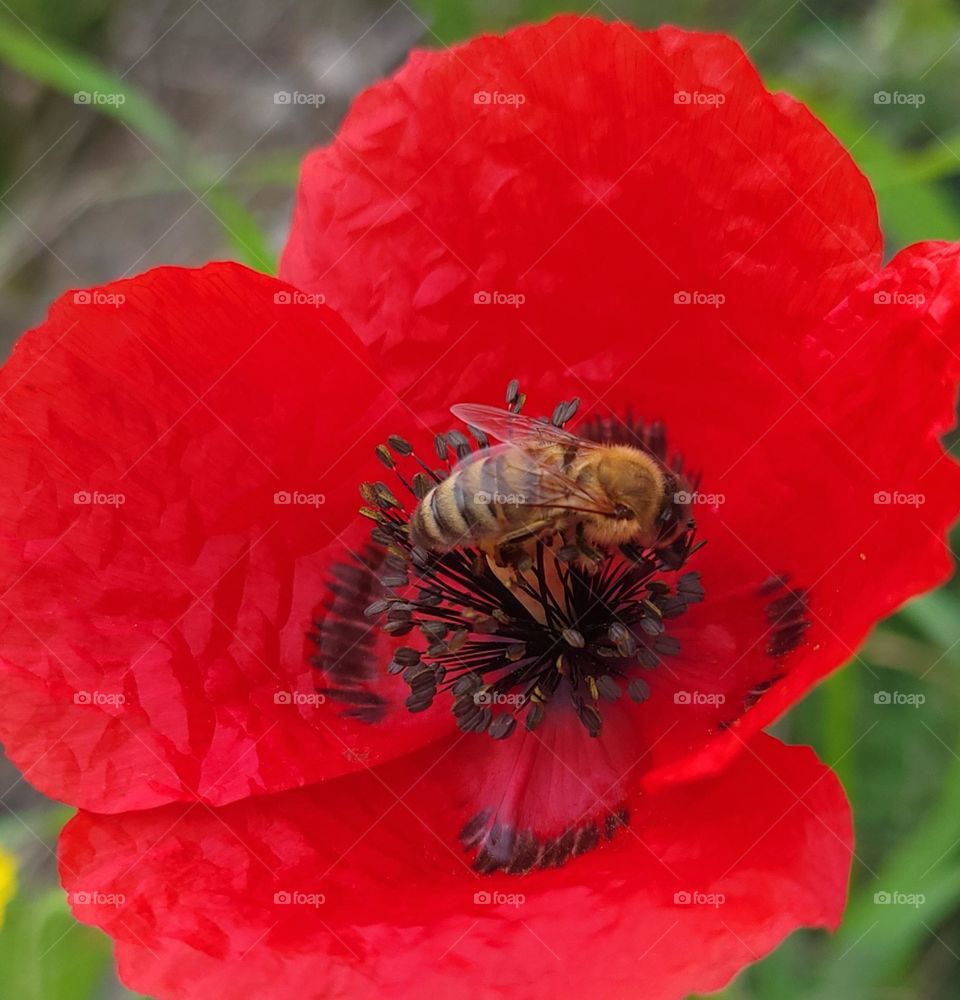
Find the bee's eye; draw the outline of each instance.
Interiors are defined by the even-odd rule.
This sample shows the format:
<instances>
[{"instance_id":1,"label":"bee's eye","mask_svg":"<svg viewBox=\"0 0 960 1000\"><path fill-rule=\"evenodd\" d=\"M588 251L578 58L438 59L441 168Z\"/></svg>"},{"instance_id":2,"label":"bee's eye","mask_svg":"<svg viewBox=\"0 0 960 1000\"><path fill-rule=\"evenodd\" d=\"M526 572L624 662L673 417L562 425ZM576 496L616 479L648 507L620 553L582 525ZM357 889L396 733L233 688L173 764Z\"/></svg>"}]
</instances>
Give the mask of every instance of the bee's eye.
<instances>
[{"instance_id":1,"label":"bee's eye","mask_svg":"<svg viewBox=\"0 0 960 1000\"><path fill-rule=\"evenodd\" d=\"M626 520L635 517L634 513L628 506L621 504L617 504L612 512L615 519Z\"/></svg>"}]
</instances>

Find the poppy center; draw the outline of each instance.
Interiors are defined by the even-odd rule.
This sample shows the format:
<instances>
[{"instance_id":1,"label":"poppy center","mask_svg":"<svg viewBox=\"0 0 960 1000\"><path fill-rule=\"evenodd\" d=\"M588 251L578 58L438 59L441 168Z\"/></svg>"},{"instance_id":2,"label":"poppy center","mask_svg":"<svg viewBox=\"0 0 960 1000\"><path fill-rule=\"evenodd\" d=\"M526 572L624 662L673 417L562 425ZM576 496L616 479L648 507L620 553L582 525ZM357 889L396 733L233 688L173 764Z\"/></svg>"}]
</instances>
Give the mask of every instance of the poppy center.
<instances>
[{"instance_id":1,"label":"poppy center","mask_svg":"<svg viewBox=\"0 0 960 1000\"><path fill-rule=\"evenodd\" d=\"M551 508L552 517L524 535L524 516L533 520L534 512L499 518L469 509L476 502L490 503L490 497L456 488L466 464L479 465L491 443L483 429L468 427L475 444L459 429L435 437L435 451L445 468L432 468L405 439L393 435L376 453L410 499L404 504L383 481L362 484L363 514L374 522L372 539L384 554L379 578L385 594L365 610L389 635L417 637L396 649L387 671L401 676L410 688L405 707L412 712L426 711L440 693L449 693L456 724L465 732L487 733L494 739L508 738L520 722L532 731L558 703L570 706L591 737L601 735L604 703L627 697L642 703L651 693L644 675L681 650L678 639L669 633L669 623L705 596L698 575L685 566L702 543L695 540L696 527L688 515L693 478L684 475L681 461L668 457L664 425L637 422L627 413L623 419L593 418L578 428L578 439L602 457L623 446L639 452L664 472L656 481L673 494L658 499L656 522L663 544L644 544L632 537L633 529L611 530L603 525L592 540L580 517L583 501ZM425 546L418 516L438 535L437 523L455 521L470 527L462 539L437 551ZM579 407L577 399L559 404L543 427L558 435ZM628 521L635 513L612 501L606 516L612 524ZM507 392L508 413L518 414L525 400L514 381ZM449 479L449 513L434 498L435 488ZM490 545L491 538L503 526L511 529L507 543ZM417 514L427 504L434 513ZM519 441L503 450L523 447Z\"/></svg>"}]
</instances>

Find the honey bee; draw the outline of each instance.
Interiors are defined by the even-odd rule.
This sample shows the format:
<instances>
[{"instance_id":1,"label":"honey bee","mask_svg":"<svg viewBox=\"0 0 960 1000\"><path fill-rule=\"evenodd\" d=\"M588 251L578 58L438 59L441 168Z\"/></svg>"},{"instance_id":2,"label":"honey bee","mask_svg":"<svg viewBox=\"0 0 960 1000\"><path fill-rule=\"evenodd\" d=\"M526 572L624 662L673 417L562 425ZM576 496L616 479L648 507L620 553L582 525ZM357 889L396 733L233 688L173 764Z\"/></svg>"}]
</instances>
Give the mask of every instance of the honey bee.
<instances>
[{"instance_id":1,"label":"honey bee","mask_svg":"<svg viewBox=\"0 0 960 1000\"><path fill-rule=\"evenodd\" d=\"M688 488L682 479L645 451L628 445L598 443L577 436L554 425L485 405L459 404L450 408L454 416L503 443L474 452L459 461L446 479L431 488L419 502L409 521L412 542L434 553L474 546L506 566L508 552L534 539L548 539L558 534L566 541L604 547L627 545L664 550L690 526Z\"/></svg>"}]
</instances>

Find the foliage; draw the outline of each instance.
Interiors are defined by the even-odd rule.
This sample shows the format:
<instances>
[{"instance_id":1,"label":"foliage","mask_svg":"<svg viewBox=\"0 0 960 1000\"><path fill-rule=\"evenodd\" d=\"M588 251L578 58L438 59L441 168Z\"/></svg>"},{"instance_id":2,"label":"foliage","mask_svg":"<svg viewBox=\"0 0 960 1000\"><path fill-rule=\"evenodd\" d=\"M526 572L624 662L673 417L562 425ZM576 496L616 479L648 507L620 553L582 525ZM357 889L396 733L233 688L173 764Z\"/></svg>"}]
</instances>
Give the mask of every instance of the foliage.
<instances>
[{"instance_id":1,"label":"foliage","mask_svg":"<svg viewBox=\"0 0 960 1000\"><path fill-rule=\"evenodd\" d=\"M813 932L796 934L773 955L744 972L724 995L727 1000L856 1000L887 996L948 1000L960 992L960 588L955 582L913 603L882 625L848 667L819 687L777 727L789 742L809 743L840 772L853 802L858 840L851 900L843 926L836 936ZM802 97L845 143L876 189L889 253L920 238L960 239L960 133L955 82L960 72L960 6L935 0L871 1L673 0L668 18L678 24L730 32L746 46L770 85ZM123 93L125 101L98 108L132 131L204 197L223 228L223 253L265 270L273 269L276 243L258 222L245 195L259 183L293 187L300 148L253 159L243 169L244 184L227 183L194 152L195 136L157 104L155 95L115 73L97 52L114 6L107 0L9 0L0 4L0 66L69 102L78 90ZM73 922L57 882L51 852L66 811L51 803L28 815L0 819L0 844L19 861L18 893L9 905L0 939L0 995L35 1000L76 1000L113 995L110 948L103 935ZM664 18L663 6L650 0L617 0L615 13L605 0L580 0L560 7L551 0L419 0L423 45L437 45L569 9L654 27ZM156 172L138 177L119 197L145 197L171 182ZM874 697L883 690L924 696L923 705L892 705L879 712ZM12 147L0 152L0 189L15 179ZM875 895L886 891L924 897L921 905L883 904ZM878 104L880 92L922 95L922 102ZM0 97L0 128L14 127L10 109Z\"/></svg>"}]
</instances>

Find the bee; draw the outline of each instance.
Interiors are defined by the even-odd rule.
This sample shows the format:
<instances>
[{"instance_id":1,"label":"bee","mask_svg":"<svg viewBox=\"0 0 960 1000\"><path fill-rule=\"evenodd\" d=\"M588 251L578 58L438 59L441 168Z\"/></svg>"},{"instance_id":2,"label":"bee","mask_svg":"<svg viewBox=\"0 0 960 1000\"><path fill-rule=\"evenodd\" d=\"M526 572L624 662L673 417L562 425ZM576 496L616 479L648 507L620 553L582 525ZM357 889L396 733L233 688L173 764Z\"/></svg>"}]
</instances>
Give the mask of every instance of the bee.
<instances>
[{"instance_id":1,"label":"bee","mask_svg":"<svg viewBox=\"0 0 960 1000\"><path fill-rule=\"evenodd\" d=\"M683 479L645 451L628 445L596 443L547 423L485 405L459 403L450 409L457 418L502 442L472 453L459 461L446 479L431 488L420 500L409 521L412 542L431 552L445 552L474 545L501 565L508 565L510 552L535 539L549 539L558 534L567 542L605 548L624 544L664 551L691 526L688 487Z\"/></svg>"}]
</instances>

